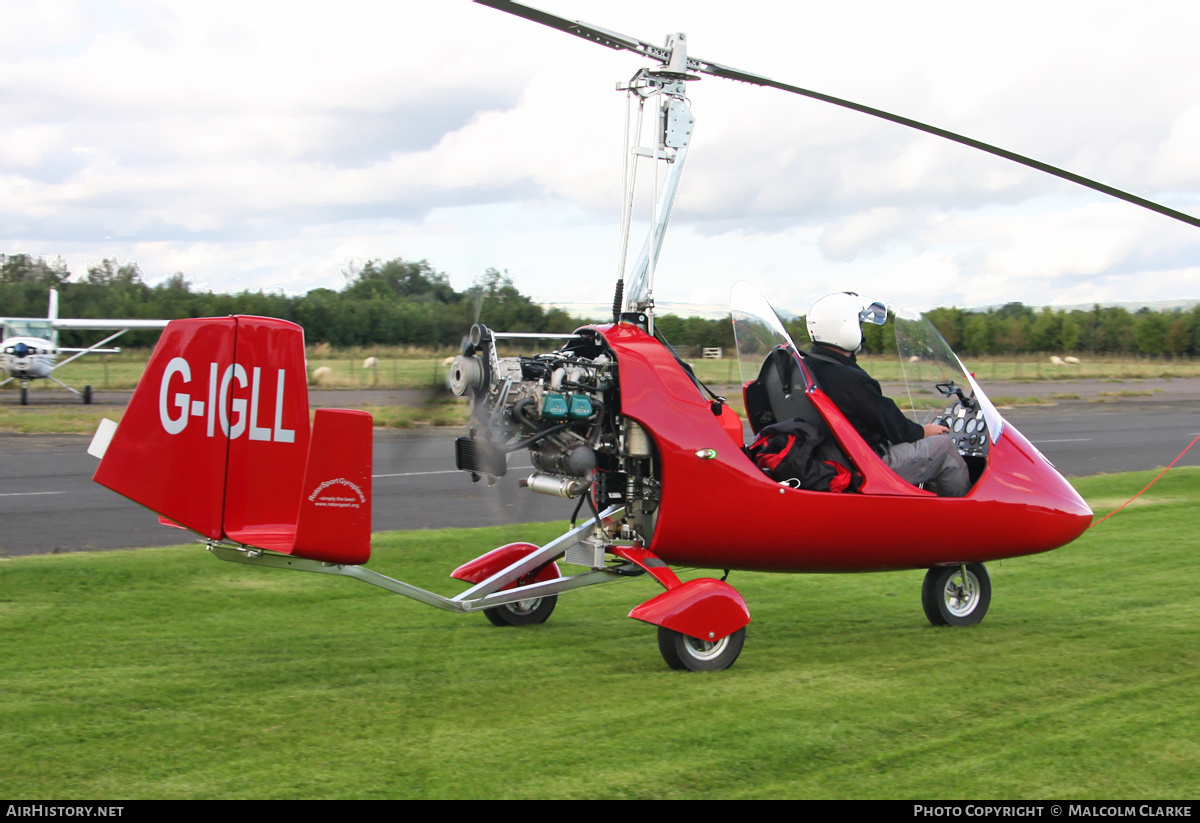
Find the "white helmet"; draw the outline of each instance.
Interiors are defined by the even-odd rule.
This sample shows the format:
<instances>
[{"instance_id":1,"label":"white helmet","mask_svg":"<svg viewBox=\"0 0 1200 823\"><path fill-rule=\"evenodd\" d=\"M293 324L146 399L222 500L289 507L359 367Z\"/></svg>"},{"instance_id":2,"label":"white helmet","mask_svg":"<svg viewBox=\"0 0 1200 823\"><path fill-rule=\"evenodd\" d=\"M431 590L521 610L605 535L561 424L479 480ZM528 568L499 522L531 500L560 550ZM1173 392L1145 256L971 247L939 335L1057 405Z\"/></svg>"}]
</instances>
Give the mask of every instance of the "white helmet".
<instances>
[{"instance_id":1,"label":"white helmet","mask_svg":"<svg viewBox=\"0 0 1200 823\"><path fill-rule=\"evenodd\" d=\"M856 352L862 344L862 333L860 323L860 316L863 311L862 301L855 295L843 292L829 295L817 301L807 315L807 329L810 337L814 342L826 344L850 352Z\"/></svg>"}]
</instances>

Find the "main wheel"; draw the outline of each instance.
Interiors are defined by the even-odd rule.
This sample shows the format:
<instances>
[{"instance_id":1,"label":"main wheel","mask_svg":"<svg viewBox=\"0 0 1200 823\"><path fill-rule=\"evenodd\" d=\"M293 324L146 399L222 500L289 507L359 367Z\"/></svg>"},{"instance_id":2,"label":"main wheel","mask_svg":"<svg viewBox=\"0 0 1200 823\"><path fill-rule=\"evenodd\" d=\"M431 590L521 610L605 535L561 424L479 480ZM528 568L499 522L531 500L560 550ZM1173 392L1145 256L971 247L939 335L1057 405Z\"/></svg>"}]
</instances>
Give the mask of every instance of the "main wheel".
<instances>
[{"instance_id":1,"label":"main wheel","mask_svg":"<svg viewBox=\"0 0 1200 823\"><path fill-rule=\"evenodd\" d=\"M669 667L676 670L711 671L723 670L730 667L736 661L743 647L745 638L745 627L717 641L708 641L686 635L660 626L658 630L658 643L661 655Z\"/></svg>"},{"instance_id":2,"label":"main wheel","mask_svg":"<svg viewBox=\"0 0 1200 823\"><path fill-rule=\"evenodd\" d=\"M922 604L925 615L934 626L960 626L973 625L981 621L986 614L990 604L991 592L990 578L983 564L973 563L965 565L965 578L962 566L934 567L927 572L922 586Z\"/></svg>"},{"instance_id":3,"label":"main wheel","mask_svg":"<svg viewBox=\"0 0 1200 823\"><path fill-rule=\"evenodd\" d=\"M82 394L82 398L83 404L88 405L92 404L92 387L89 385L85 386Z\"/></svg>"},{"instance_id":4,"label":"main wheel","mask_svg":"<svg viewBox=\"0 0 1200 823\"><path fill-rule=\"evenodd\" d=\"M484 610L484 614L492 624L500 627L532 625L545 622L553 611L557 600L556 594L542 597L528 599L510 603Z\"/></svg>"},{"instance_id":5,"label":"main wheel","mask_svg":"<svg viewBox=\"0 0 1200 823\"><path fill-rule=\"evenodd\" d=\"M23 386L20 390L20 405L24 406L28 404L28 392L27 388Z\"/></svg>"}]
</instances>

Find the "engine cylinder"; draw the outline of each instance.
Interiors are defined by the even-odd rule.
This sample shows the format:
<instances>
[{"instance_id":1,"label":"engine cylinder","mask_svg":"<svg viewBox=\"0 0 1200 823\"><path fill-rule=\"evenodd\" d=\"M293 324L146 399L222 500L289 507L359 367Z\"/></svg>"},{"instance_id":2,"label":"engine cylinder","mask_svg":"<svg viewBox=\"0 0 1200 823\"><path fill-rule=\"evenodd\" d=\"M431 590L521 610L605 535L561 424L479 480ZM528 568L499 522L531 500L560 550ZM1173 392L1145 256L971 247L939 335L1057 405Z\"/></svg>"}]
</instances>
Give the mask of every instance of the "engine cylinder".
<instances>
[{"instance_id":1,"label":"engine cylinder","mask_svg":"<svg viewBox=\"0 0 1200 823\"><path fill-rule=\"evenodd\" d=\"M597 459L594 451L586 445L577 445L564 448L557 448L550 444L545 447L531 447L531 458L536 468L555 474L581 478L590 476L597 464Z\"/></svg>"}]
</instances>

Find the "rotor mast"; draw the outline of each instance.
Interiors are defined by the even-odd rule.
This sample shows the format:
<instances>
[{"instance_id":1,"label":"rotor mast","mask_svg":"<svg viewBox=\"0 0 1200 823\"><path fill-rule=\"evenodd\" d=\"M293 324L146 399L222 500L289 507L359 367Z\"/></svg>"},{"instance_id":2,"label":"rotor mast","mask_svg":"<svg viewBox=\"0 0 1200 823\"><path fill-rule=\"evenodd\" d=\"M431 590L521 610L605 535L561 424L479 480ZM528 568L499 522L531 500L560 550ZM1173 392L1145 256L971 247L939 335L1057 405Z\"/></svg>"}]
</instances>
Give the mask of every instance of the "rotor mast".
<instances>
[{"instance_id":1,"label":"rotor mast","mask_svg":"<svg viewBox=\"0 0 1200 823\"><path fill-rule=\"evenodd\" d=\"M618 270L617 296L614 301L614 320L619 320L623 301L624 312L645 315L647 331L653 333L653 285L655 269L675 199L694 124L686 95L686 81L700 79L687 70L686 36L682 32L667 36L663 67L639 70L628 83L617 84L617 90L627 92L630 109L637 104L636 125L630 133L628 116L626 124L624 191ZM635 197L638 162L647 157L653 166L650 231L629 275L629 289L625 289L629 234ZM647 101L653 102L653 117L648 146L641 145L643 118ZM660 187L659 180L660 163L666 163L666 172Z\"/></svg>"}]
</instances>

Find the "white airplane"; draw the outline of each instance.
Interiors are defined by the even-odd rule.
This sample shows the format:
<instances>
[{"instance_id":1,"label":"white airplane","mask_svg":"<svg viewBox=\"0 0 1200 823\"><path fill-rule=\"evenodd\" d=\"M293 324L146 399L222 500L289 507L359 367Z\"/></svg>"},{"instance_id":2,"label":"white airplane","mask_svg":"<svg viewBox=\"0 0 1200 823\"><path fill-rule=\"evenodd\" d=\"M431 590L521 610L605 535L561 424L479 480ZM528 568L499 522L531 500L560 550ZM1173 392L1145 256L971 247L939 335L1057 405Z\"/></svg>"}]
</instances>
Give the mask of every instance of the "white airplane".
<instances>
[{"instance_id":1,"label":"white airplane","mask_svg":"<svg viewBox=\"0 0 1200 823\"><path fill-rule=\"evenodd\" d=\"M54 377L53 372L87 354L106 353L120 353L120 348L101 348L131 329L163 329L169 321L164 320L116 319L64 319L58 317L58 294L56 289L50 288L47 318L0 318L3 325L3 339L0 343L0 365L6 377L0 384L0 388L15 379L21 382L20 405L28 405L28 382L35 379L49 379L82 398L84 404L90 404L92 399L92 386L85 386L82 393ZM110 331L116 332L87 348L64 348L58 346L58 332L64 329ZM56 362L61 353L69 353L73 355L62 362Z\"/></svg>"}]
</instances>

